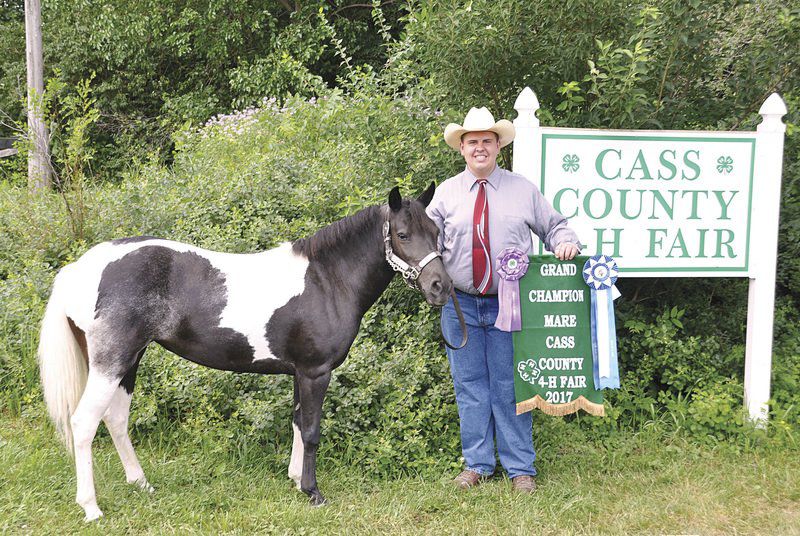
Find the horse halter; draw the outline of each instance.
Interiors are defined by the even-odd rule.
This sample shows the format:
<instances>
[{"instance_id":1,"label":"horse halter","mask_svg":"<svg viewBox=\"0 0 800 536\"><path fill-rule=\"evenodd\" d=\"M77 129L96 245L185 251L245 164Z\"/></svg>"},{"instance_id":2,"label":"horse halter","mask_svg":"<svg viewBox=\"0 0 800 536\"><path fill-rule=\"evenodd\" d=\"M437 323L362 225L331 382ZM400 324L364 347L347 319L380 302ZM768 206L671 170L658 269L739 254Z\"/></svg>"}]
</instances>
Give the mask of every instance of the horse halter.
<instances>
[{"instance_id":1,"label":"horse halter","mask_svg":"<svg viewBox=\"0 0 800 536\"><path fill-rule=\"evenodd\" d=\"M437 251L432 251L426 255L416 266L411 266L405 261L396 255L392 249L392 238L389 232L389 222L388 220L383 223L383 244L386 250L386 260L395 272L399 272L408 286L417 290L422 290L417 280L425 267L434 259L443 255ZM450 288L450 294L453 298L453 304L456 309L456 315L458 315L458 321L461 326L461 343L457 346L453 346L447 339L442 331L442 339L446 345L454 350L459 350L467 345L467 326L454 288Z\"/></svg>"},{"instance_id":2,"label":"horse halter","mask_svg":"<svg viewBox=\"0 0 800 536\"><path fill-rule=\"evenodd\" d=\"M387 263L391 266L393 270L401 274L406 284L410 287L419 290L418 279L424 267L434 259L442 255L437 251L433 251L420 260L416 266L412 266L395 254L391 244L390 227L390 223L388 220L383 223L383 237L385 248L385 256Z\"/></svg>"},{"instance_id":3,"label":"horse halter","mask_svg":"<svg viewBox=\"0 0 800 536\"><path fill-rule=\"evenodd\" d=\"M442 255L437 251L432 251L427 255L415 266L411 266L401 258L394 254L391 244L390 227L390 223L388 220L383 223L383 236L385 248L385 256L387 263L391 266L394 271L398 272L402 275L405 282L410 288L417 290L421 290L418 279L424 267L434 259ZM449 342L442 331L442 337L445 345L452 349L457 350L462 348L467 344L468 334L463 314L454 289L451 287L450 293L453 300L462 333L462 338L459 346L455 346Z\"/></svg>"}]
</instances>

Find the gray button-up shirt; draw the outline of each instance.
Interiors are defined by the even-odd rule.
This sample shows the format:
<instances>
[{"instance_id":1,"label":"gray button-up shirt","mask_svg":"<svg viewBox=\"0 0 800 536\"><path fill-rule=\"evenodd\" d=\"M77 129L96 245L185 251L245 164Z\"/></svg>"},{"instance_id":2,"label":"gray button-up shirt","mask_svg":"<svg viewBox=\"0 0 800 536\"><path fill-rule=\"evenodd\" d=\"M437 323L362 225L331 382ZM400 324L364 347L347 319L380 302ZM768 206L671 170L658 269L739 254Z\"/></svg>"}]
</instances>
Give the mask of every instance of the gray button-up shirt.
<instances>
[{"instance_id":1,"label":"gray button-up shirt","mask_svg":"<svg viewBox=\"0 0 800 536\"><path fill-rule=\"evenodd\" d=\"M571 242L580 245L577 235L568 225L566 218L556 211L534 184L521 175L503 169L498 166L489 176L486 189L489 209L489 237L493 267L492 285L486 293L496 293L498 288L497 257L506 247L515 247L530 255L533 251L531 230L541 239L547 249L553 251L560 242ZM479 294L473 284L472 261L472 232L474 205L478 190L477 180L467 168L461 173L448 179L438 186L427 210L428 216L438 225L440 232L439 243L445 268L457 289L472 294Z\"/></svg>"}]
</instances>

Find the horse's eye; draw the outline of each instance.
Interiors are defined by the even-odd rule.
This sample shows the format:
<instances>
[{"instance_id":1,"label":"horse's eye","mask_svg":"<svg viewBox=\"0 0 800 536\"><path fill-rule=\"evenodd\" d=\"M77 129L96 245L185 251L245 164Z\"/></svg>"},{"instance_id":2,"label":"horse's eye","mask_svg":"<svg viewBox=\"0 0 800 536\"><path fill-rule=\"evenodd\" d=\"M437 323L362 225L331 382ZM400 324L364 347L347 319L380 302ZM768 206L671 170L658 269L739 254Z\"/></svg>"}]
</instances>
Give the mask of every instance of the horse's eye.
<instances>
[{"instance_id":1,"label":"horse's eye","mask_svg":"<svg viewBox=\"0 0 800 536\"><path fill-rule=\"evenodd\" d=\"M405 233L399 232L401 233L397 233L397 235L399 239L404 241L408 239L408 235Z\"/></svg>"}]
</instances>

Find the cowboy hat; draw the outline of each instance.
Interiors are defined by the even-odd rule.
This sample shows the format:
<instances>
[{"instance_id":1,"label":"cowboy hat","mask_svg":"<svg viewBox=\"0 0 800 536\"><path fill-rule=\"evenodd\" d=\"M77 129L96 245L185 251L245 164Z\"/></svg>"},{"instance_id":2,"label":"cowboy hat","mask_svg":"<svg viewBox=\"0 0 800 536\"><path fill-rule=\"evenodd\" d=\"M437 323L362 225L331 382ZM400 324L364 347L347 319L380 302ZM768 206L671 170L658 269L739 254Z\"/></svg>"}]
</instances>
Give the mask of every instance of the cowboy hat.
<instances>
[{"instance_id":1,"label":"cowboy hat","mask_svg":"<svg viewBox=\"0 0 800 536\"><path fill-rule=\"evenodd\" d=\"M502 119L502 120L495 122L493 116L486 107L477 108L472 107L467 114L462 125L451 123L447 125L444 131L444 138L447 144L452 148L456 150L460 150L461 139L464 134L469 132L490 131L497 134L501 148L507 145L515 138L515 130L513 125L510 121Z\"/></svg>"}]
</instances>

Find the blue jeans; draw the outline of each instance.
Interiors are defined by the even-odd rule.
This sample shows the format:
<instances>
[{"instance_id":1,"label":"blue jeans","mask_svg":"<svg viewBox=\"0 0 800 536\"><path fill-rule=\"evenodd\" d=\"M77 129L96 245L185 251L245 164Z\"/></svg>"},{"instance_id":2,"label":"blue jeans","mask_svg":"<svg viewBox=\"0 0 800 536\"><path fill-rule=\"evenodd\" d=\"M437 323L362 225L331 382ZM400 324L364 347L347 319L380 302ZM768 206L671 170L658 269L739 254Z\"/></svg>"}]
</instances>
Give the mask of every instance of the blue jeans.
<instances>
[{"instance_id":1,"label":"blue jeans","mask_svg":"<svg viewBox=\"0 0 800 536\"><path fill-rule=\"evenodd\" d=\"M532 416L530 411L516 416L513 370L513 346L511 333L498 330L494 325L498 312L498 300L496 296L475 296L456 291L468 329L468 344L460 350L446 349L454 384L460 422L462 449L467 468L483 475L491 475L495 469L495 441L500 461L510 478L522 475L535 475L535 452L532 439ZM452 298L442 310L442 331L450 342L459 342L462 336Z\"/></svg>"}]
</instances>

